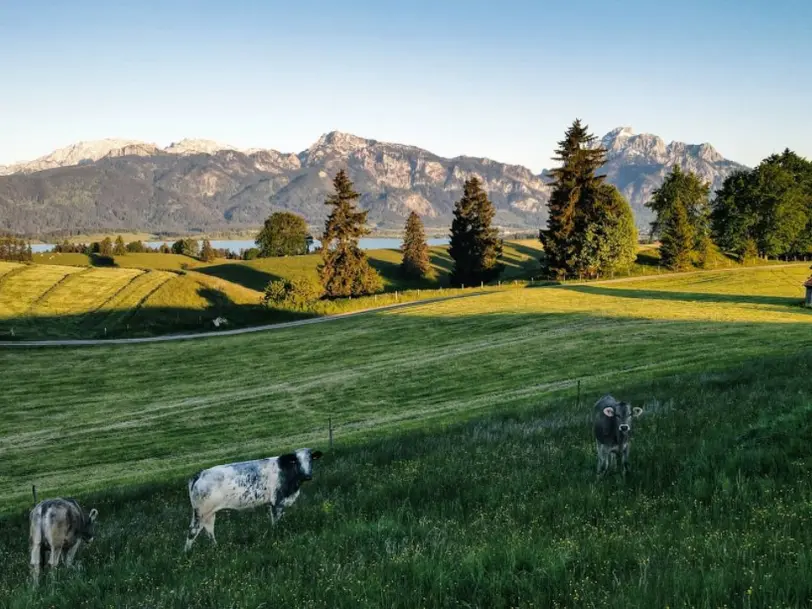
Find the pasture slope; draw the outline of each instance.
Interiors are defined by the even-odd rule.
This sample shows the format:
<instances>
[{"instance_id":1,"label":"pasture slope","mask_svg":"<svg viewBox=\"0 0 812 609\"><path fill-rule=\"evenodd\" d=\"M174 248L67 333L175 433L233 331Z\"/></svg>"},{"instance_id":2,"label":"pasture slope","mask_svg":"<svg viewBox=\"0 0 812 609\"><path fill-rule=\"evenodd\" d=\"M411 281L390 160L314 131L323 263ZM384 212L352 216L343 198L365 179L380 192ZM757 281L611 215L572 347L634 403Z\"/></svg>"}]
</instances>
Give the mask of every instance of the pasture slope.
<instances>
[{"instance_id":1,"label":"pasture slope","mask_svg":"<svg viewBox=\"0 0 812 609\"><path fill-rule=\"evenodd\" d=\"M334 321L327 332L315 325L254 334L157 344L0 351L4 390L0 415L0 504L6 515L0 524L0 598L9 607L717 607L803 607L812 604L812 313L799 305L806 267L777 267L603 284L516 289ZM184 478L210 464L267 455L304 445L326 448L326 417L333 416L337 444L317 466L316 476L279 526L272 530L265 510L217 517L218 548L201 539L189 556L181 553L189 516ZM53 583L35 592L27 588L26 520L32 482L42 495L73 494L100 510L100 531L94 544L80 551L81 572L59 572ZM597 481L589 421L590 405L606 390L646 409L636 426L632 475ZM581 403L576 407L576 381L581 380Z\"/></svg>"},{"instance_id":2,"label":"pasture slope","mask_svg":"<svg viewBox=\"0 0 812 609\"><path fill-rule=\"evenodd\" d=\"M175 254L129 254L107 258L77 254L37 253L34 266L18 269L4 280L0 268L0 341L148 337L168 334L204 332L213 329L212 320L225 316L231 328L255 327L317 316L346 313L409 301L426 300L448 295L448 275L453 264L445 247L434 247L429 250L432 265L430 277L417 281L404 279L398 272L402 256L398 250L368 250L371 264L381 273L386 293L372 297L320 302L308 313L266 308L258 306L264 289L270 280L305 276L317 281L318 254L247 261L216 260L210 263ZM532 278L539 273L540 244L536 239L505 242L503 282ZM660 271L657 247L645 245L640 248L636 264L624 274L631 276L657 275ZM57 296L50 296L53 306L38 302L43 292L63 280L68 273L79 273L59 288ZM710 265L714 268L745 268L715 250ZM100 267L109 268L80 272L76 267ZM134 270L147 273L146 277L133 274Z\"/></svg>"},{"instance_id":3,"label":"pasture slope","mask_svg":"<svg viewBox=\"0 0 812 609\"><path fill-rule=\"evenodd\" d=\"M432 276L421 281L408 281L399 276L398 268L403 256L396 250L373 250L368 252L372 263L382 275L387 293L370 298L322 302L309 314L279 310L269 310L259 306L264 288L271 280L304 276L317 280L318 255L240 261L218 260L208 263L176 254L128 254L107 259L81 254L46 253L35 255L36 264L18 268L3 283L4 267L0 267L0 340L94 339L118 337L142 337L181 332L199 332L212 329L211 320L221 316L229 320L229 327L243 327L282 322L319 315L341 313L382 305L431 297L430 291L446 285L451 263L445 247L432 248ZM538 269L539 245L530 240L506 243L504 279L531 277ZM39 302L43 293L74 273L76 277L58 287L58 294L49 297L50 304ZM404 298L403 290L412 290Z\"/></svg>"}]
</instances>

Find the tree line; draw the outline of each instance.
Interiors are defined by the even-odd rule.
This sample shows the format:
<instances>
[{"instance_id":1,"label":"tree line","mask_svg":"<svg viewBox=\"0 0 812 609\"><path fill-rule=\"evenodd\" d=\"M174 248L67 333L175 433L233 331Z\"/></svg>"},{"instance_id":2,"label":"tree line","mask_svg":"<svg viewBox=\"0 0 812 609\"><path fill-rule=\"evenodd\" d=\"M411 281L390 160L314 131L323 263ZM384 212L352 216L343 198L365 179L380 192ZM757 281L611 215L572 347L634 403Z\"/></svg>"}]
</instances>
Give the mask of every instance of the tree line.
<instances>
[{"instance_id":1,"label":"tree line","mask_svg":"<svg viewBox=\"0 0 812 609\"><path fill-rule=\"evenodd\" d=\"M660 240L660 264L674 271L708 267L713 258L715 245L725 254L743 262L753 258L807 259L812 256L812 163L786 149L782 154L769 156L753 170L740 170L728 176L711 201L711 186L694 173L675 165L646 205L656 216L651 225L651 237ZM595 137L576 119L559 144L554 158L562 164L554 169L547 227L538 234L544 249L542 265L547 275L554 278L595 278L625 269L635 261L638 239L630 207L617 188L606 183L598 171L606 159L606 150L594 144Z\"/></svg>"},{"instance_id":2,"label":"tree line","mask_svg":"<svg viewBox=\"0 0 812 609\"><path fill-rule=\"evenodd\" d=\"M19 262L30 262L33 257L30 243L22 239L11 237L0 237L0 260Z\"/></svg>"}]
</instances>

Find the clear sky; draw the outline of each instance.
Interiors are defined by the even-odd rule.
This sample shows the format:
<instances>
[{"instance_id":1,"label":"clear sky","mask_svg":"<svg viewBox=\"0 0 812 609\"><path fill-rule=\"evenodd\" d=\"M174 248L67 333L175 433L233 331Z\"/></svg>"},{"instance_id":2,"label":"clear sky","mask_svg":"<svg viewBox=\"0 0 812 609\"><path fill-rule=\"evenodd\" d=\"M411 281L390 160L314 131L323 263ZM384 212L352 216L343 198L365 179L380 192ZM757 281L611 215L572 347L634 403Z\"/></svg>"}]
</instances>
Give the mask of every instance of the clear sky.
<instances>
[{"instance_id":1,"label":"clear sky","mask_svg":"<svg viewBox=\"0 0 812 609\"><path fill-rule=\"evenodd\" d=\"M554 144L577 115L598 135L623 124L670 140L711 143L725 156L750 165L787 147L812 158L812 0L683 0L679 2L623 0L476 0L214 1L205 0L75 1L0 0L0 164L31 159L76 141L110 137L140 139L163 145L187 137L212 139L240 147L265 147L298 153L327 131L339 130L374 139L412 144L446 156L466 154L526 165L536 171L550 166Z\"/></svg>"}]
</instances>

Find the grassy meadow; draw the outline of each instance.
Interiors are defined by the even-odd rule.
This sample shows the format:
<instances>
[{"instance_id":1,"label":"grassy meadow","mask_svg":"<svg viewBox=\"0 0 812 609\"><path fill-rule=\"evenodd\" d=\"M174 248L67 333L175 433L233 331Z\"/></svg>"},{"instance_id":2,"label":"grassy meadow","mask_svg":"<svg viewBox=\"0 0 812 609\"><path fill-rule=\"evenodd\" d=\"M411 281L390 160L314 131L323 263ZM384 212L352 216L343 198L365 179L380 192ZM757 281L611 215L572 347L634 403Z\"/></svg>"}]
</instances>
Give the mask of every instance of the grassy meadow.
<instances>
[{"instance_id":1,"label":"grassy meadow","mask_svg":"<svg viewBox=\"0 0 812 609\"><path fill-rule=\"evenodd\" d=\"M431 270L429 277L417 281L405 279L398 274L402 255L395 249L371 250L367 252L373 265L383 277L385 293L371 297L320 302L308 313L266 309L259 306L264 288L272 280L305 276L316 280L320 254L246 261L217 260L207 264L187 256L172 254L128 254L107 259L81 254L42 253L34 256L35 264L15 269L5 280L0 266L0 339L29 340L33 339L138 337L180 332L197 332L213 329L212 320L221 316L227 318L230 328L281 322L304 317L350 312L383 305L454 295L460 291L448 289L448 277L453 263L445 246L430 247ZM540 243L536 240L517 240L504 243L502 283L535 278L539 273ZM633 266L621 276L636 277L667 274L660 267L657 246L643 245ZM742 266L716 250L709 265L713 270ZM57 295L42 295L53 287L58 287ZM65 281L66 275L77 273L70 281ZM776 264L758 261L758 266Z\"/></svg>"},{"instance_id":2,"label":"grassy meadow","mask_svg":"<svg viewBox=\"0 0 812 609\"><path fill-rule=\"evenodd\" d=\"M274 332L155 344L0 351L4 382L0 414L0 512L0 600L10 607L798 607L812 604L812 311L800 307L807 266L782 266L692 275L544 287L522 287ZM271 529L266 510L218 515L216 549L202 535L188 557L181 552L190 514L184 479L202 467L306 446L327 449L327 417L332 417L337 445L316 466L316 475L278 527ZM80 550L81 571L63 573L34 593L27 587L26 518L33 483L42 496L74 495L100 510L99 532L93 545ZM636 424L630 477L595 480L595 447L588 424L592 403L606 391L646 409Z\"/></svg>"},{"instance_id":3,"label":"grassy meadow","mask_svg":"<svg viewBox=\"0 0 812 609\"><path fill-rule=\"evenodd\" d=\"M7 263L0 270L0 338L20 340L70 338L135 337L174 332L212 330L211 320L223 315L229 322L229 328L285 321L301 317L346 312L371 307L455 293L447 290L432 292L446 286L452 263L445 247L431 248L432 269L430 278L419 281L403 280L398 271L402 256L398 250L372 250L368 252L372 263L384 278L385 293L374 297L319 303L313 312L307 314L265 309L259 306L265 286L272 280L305 276L317 281L318 254L248 261L218 260L208 263L178 254L129 254L113 257L111 262L83 254L42 253L34 256L35 264L26 266ZM518 241L506 245L504 281L531 277L538 271L539 243L531 241ZM3 268L15 271L3 281ZM57 293L42 296L52 287ZM70 274L76 274L70 281L64 279Z\"/></svg>"}]
</instances>

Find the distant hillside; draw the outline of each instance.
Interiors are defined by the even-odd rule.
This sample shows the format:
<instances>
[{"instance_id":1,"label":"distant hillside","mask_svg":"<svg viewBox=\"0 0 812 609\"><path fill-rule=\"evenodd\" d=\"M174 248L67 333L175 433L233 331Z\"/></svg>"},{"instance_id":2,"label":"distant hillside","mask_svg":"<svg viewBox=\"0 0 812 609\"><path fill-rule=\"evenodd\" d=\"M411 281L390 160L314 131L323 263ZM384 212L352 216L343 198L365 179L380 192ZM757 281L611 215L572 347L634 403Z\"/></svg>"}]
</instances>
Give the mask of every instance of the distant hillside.
<instances>
[{"instance_id":1,"label":"distant hillside","mask_svg":"<svg viewBox=\"0 0 812 609\"><path fill-rule=\"evenodd\" d=\"M474 157L445 158L412 146L380 142L333 131L297 155L269 150L242 150L207 140L184 140L162 149L153 144L129 140L105 140L79 143L36 160L0 168L0 206L0 231L44 235L58 231L134 230L188 232L246 228L260 224L272 211L289 210L303 215L314 226L324 223L326 208L323 201L332 188L331 179L341 167L348 171L362 197L360 205L369 211L369 221L375 229L401 229L410 210L419 213L428 227L448 227L454 203L460 196L465 178L479 175L497 208L495 223L504 228L536 230L546 222L546 202L550 194L544 171L538 176L527 168ZM605 172L630 200L640 226L646 226L651 216L643 205L675 162L698 173L717 187L732 170L743 167L720 156L710 145L665 144L659 137L647 134L635 135L626 127L609 132L601 141L609 151Z\"/></svg>"}]
</instances>

